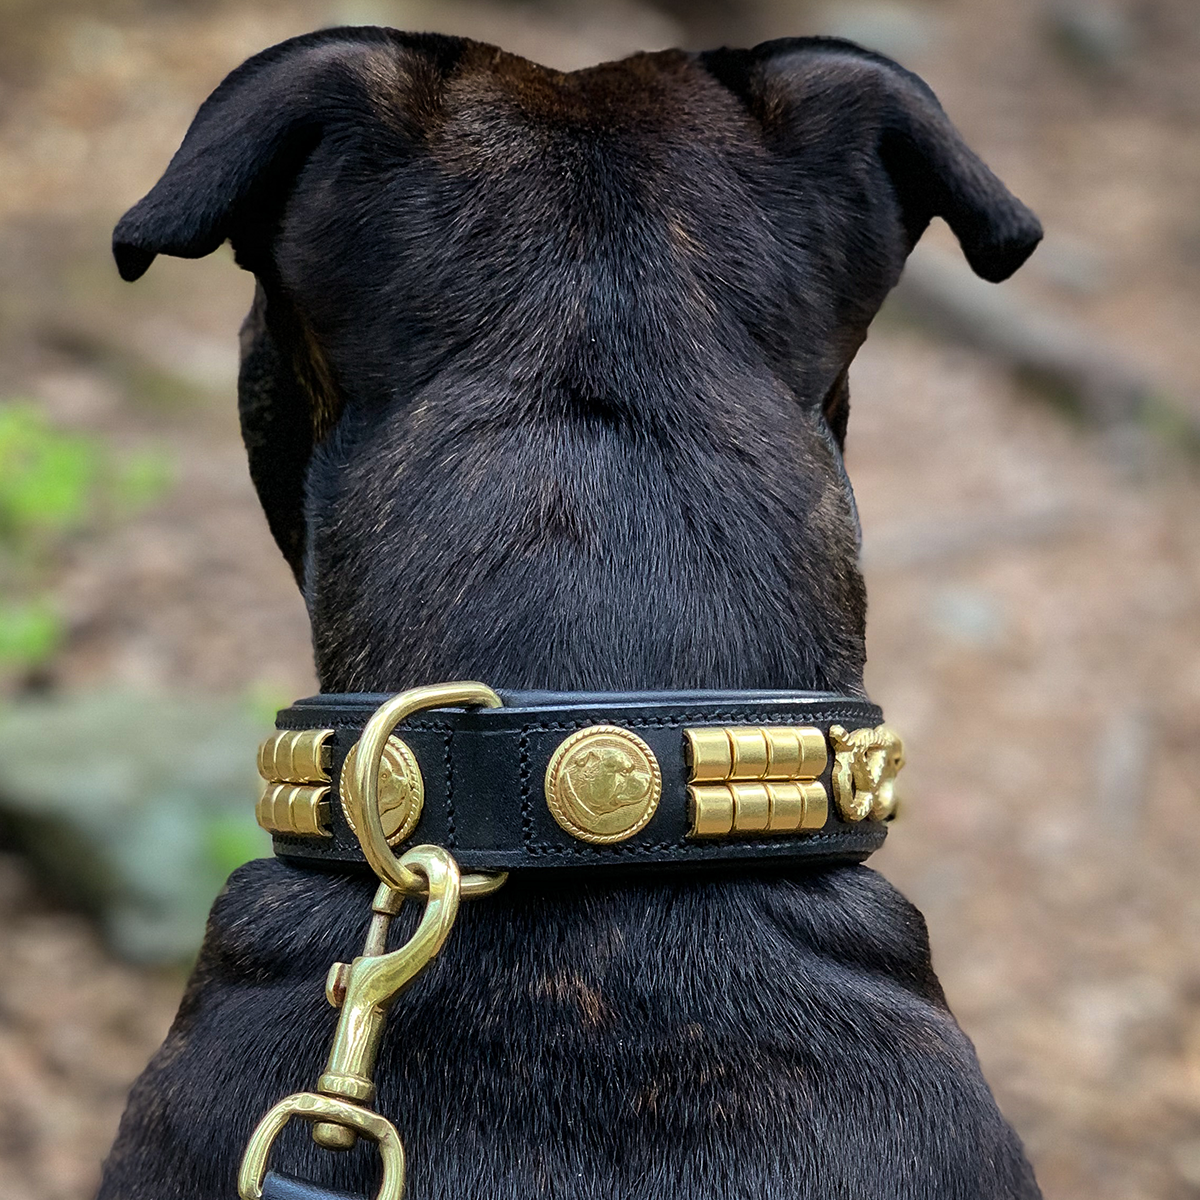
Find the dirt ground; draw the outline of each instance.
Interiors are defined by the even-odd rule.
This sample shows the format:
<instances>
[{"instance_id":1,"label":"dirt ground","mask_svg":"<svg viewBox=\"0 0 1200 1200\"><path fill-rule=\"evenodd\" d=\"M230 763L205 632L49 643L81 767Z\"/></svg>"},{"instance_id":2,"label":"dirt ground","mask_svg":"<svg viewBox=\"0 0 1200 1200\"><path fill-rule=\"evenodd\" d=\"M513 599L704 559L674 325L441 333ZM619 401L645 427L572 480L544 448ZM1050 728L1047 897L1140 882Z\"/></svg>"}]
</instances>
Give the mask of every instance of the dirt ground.
<instances>
[{"instance_id":1,"label":"dirt ground","mask_svg":"<svg viewBox=\"0 0 1200 1200\"><path fill-rule=\"evenodd\" d=\"M849 460L862 514L871 605L869 686L909 745L902 817L875 863L925 911L946 992L1053 1200L1179 1200L1200 1195L1200 843L1195 758L1200 722L1200 463L1145 429L1097 431L1069 421L982 356L885 320L855 364ZM1011 287L1031 305L1078 319L1147 369L1171 401L1200 413L1200 137L1200 9L1190 0L1115 5L937 0L922 4L675 6L672 13L624 4L536 7L374 2L237 4L9 0L0 10L0 396L35 396L62 425L99 432L119 445L163 447L176 461L176 485L165 500L106 538L74 545L56 583L72 634L50 682L59 687L113 686L301 695L313 690L304 608L266 530L246 475L233 406L237 329L252 287L224 253L198 263L161 262L133 289L118 283L106 252L111 222L155 181L199 102L230 67L265 45L321 24L352 19L473 34L564 67L703 35L738 43L786 33L865 30L929 80L973 145L1046 222L1048 242ZM128 1085L166 1030L183 978L114 962L84 918L55 904L10 854L0 864L0 1200L81 1200L90 1194Z\"/></svg>"}]
</instances>

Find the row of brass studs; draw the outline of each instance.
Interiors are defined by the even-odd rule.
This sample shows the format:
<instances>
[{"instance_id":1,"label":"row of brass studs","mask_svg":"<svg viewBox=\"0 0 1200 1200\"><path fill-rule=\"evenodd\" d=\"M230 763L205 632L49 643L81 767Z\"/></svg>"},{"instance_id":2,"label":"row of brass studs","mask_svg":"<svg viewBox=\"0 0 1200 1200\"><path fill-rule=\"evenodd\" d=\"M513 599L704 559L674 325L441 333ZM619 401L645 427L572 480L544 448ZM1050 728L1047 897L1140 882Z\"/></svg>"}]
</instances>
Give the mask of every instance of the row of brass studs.
<instances>
[{"instance_id":1,"label":"row of brass studs","mask_svg":"<svg viewBox=\"0 0 1200 1200\"><path fill-rule=\"evenodd\" d=\"M725 782L736 780L778 780L782 781L815 780L825 771L828 758L826 739L822 731L815 727L714 727L685 729L691 769L690 781L696 783Z\"/></svg>"},{"instance_id":2,"label":"row of brass studs","mask_svg":"<svg viewBox=\"0 0 1200 1200\"><path fill-rule=\"evenodd\" d=\"M290 834L328 837L332 836L328 826L330 818L329 785L310 785L268 782L256 806L256 818L260 827L270 833Z\"/></svg>"},{"instance_id":3,"label":"row of brass studs","mask_svg":"<svg viewBox=\"0 0 1200 1200\"><path fill-rule=\"evenodd\" d=\"M828 798L825 786L818 781L828 762L828 747L823 730L812 726L782 727L725 727L691 728L684 731L690 766L688 795L691 815L690 837L715 838L749 834L786 834L823 828L828 816Z\"/></svg>"},{"instance_id":4,"label":"row of brass studs","mask_svg":"<svg viewBox=\"0 0 1200 1200\"><path fill-rule=\"evenodd\" d=\"M825 788L820 782L737 782L688 786L692 822L690 836L700 838L726 837L732 834L784 834L823 828L828 816L828 800Z\"/></svg>"},{"instance_id":5,"label":"row of brass studs","mask_svg":"<svg viewBox=\"0 0 1200 1200\"><path fill-rule=\"evenodd\" d=\"M265 787L256 807L256 818L260 826L270 833L330 837L330 781L332 729L316 730L278 731L266 739L258 750L258 771L265 781Z\"/></svg>"},{"instance_id":6,"label":"row of brass studs","mask_svg":"<svg viewBox=\"0 0 1200 1200\"><path fill-rule=\"evenodd\" d=\"M327 783L330 779L332 730L277 731L260 745L258 756L258 770L263 779L269 782L301 784Z\"/></svg>"}]
</instances>

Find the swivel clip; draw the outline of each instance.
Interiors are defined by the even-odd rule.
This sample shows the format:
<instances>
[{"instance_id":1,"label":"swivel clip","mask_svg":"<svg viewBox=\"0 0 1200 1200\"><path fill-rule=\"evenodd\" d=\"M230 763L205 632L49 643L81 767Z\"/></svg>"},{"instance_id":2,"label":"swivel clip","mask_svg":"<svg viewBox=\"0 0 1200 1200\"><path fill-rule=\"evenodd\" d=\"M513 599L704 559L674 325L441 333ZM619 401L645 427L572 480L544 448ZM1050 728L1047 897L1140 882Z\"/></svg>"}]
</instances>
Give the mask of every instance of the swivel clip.
<instances>
[{"instance_id":1,"label":"swivel clip","mask_svg":"<svg viewBox=\"0 0 1200 1200\"><path fill-rule=\"evenodd\" d=\"M385 952L389 924L407 897L386 883L379 885L372 906L373 913L361 955L350 962L332 966L326 984L327 999L341 1011L332 1047L315 1092L296 1093L280 1101L263 1117L250 1139L239 1170L238 1189L241 1200L261 1200L269 1153L276 1136L293 1116L312 1123L314 1141L330 1150L349 1149L361 1135L379 1145L384 1171L377 1200L401 1200L404 1184L404 1151L393 1124L369 1108L375 1097L374 1070L389 1007L439 952L456 918L461 892L460 870L452 856L439 847L417 846L402 856L398 865L421 880L426 898L425 910L413 937L397 950Z\"/></svg>"}]
</instances>

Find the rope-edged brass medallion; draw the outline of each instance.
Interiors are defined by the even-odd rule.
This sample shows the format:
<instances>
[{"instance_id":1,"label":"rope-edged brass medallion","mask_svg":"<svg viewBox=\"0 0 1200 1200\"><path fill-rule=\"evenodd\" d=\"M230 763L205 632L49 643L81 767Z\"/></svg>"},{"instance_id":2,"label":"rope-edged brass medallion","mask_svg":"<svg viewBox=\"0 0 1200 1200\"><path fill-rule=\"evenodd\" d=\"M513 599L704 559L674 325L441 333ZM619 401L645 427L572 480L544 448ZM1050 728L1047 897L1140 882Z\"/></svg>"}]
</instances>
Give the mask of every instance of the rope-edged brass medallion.
<instances>
[{"instance_id":1,"label":"rope-edged brass medallion","mask_svg":"<svg viewBox=\"0 0 1200 1200\"><path fill-rule=\"evenodd\" d=\"M576 732L558 746L549 763L545 778L546 802L557 823L574 837L600 845L625 840L643 829L655 813L663 787L660 767L650 747L633 732L611 725L597 725Z\"/></svg>"},{"instance_id":2,"label":"rope-edged brass medallion","mask_svg":"<svg viewBox=\"0 0 1200 1200\"><path fill-rule=\"evenodd\" d=\"M388 844L395 846L411 836L417 826L424 802L424 786L418 763L410 748L398 737L390 736L385 744L380 766L378 791L380 820ZM355 835L359 833L347 796L357 788L355 767L360 744L356 742L347 754L342 770L339 792L346 821Z\"/></svg>"}]
</instances>

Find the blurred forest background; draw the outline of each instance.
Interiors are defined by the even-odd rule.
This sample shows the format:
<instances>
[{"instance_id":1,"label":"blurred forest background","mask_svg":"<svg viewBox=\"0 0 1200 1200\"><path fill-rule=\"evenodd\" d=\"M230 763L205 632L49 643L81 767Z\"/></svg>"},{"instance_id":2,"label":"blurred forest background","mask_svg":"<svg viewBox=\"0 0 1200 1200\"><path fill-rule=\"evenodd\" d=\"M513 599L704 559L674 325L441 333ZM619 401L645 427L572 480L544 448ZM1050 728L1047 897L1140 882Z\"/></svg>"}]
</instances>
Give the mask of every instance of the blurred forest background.
<instances>
[{"instance_id":1,"label":"blurred forest background","mask_svg":"<svg viewBox=\"0 0 1200 1200\"><path fill-rule=\"evenodd\" d=\"M167 1029L210 898L231 865L266 850L250 816L256 789L252 752L276 705L314 690L305 612L249 485L235 415L236 331L253 289L226 251L196 264L162 260L136 288L120 284L107 252L111 225L157 179L199 103L231 67L268 44L324 24L371 23L463 33L566 69L644 48L753 43L766 37L819 32L849 36L896 58L928 79L972 145L1044 221L1048 239L1023 272L999 289L972 280L944 228L931 230L854 368L849 464L861 505L871 606L869 686L909 744L903 815L877 865L926 912L945 989L1052 1199L1200 1198L1200 820L1200 335L1200 5L1194 0L690 0L442 4L417 0L0 0L0 836L0 1200L85 1200L132 1080Z\"/></svg>"}]
</instances>

